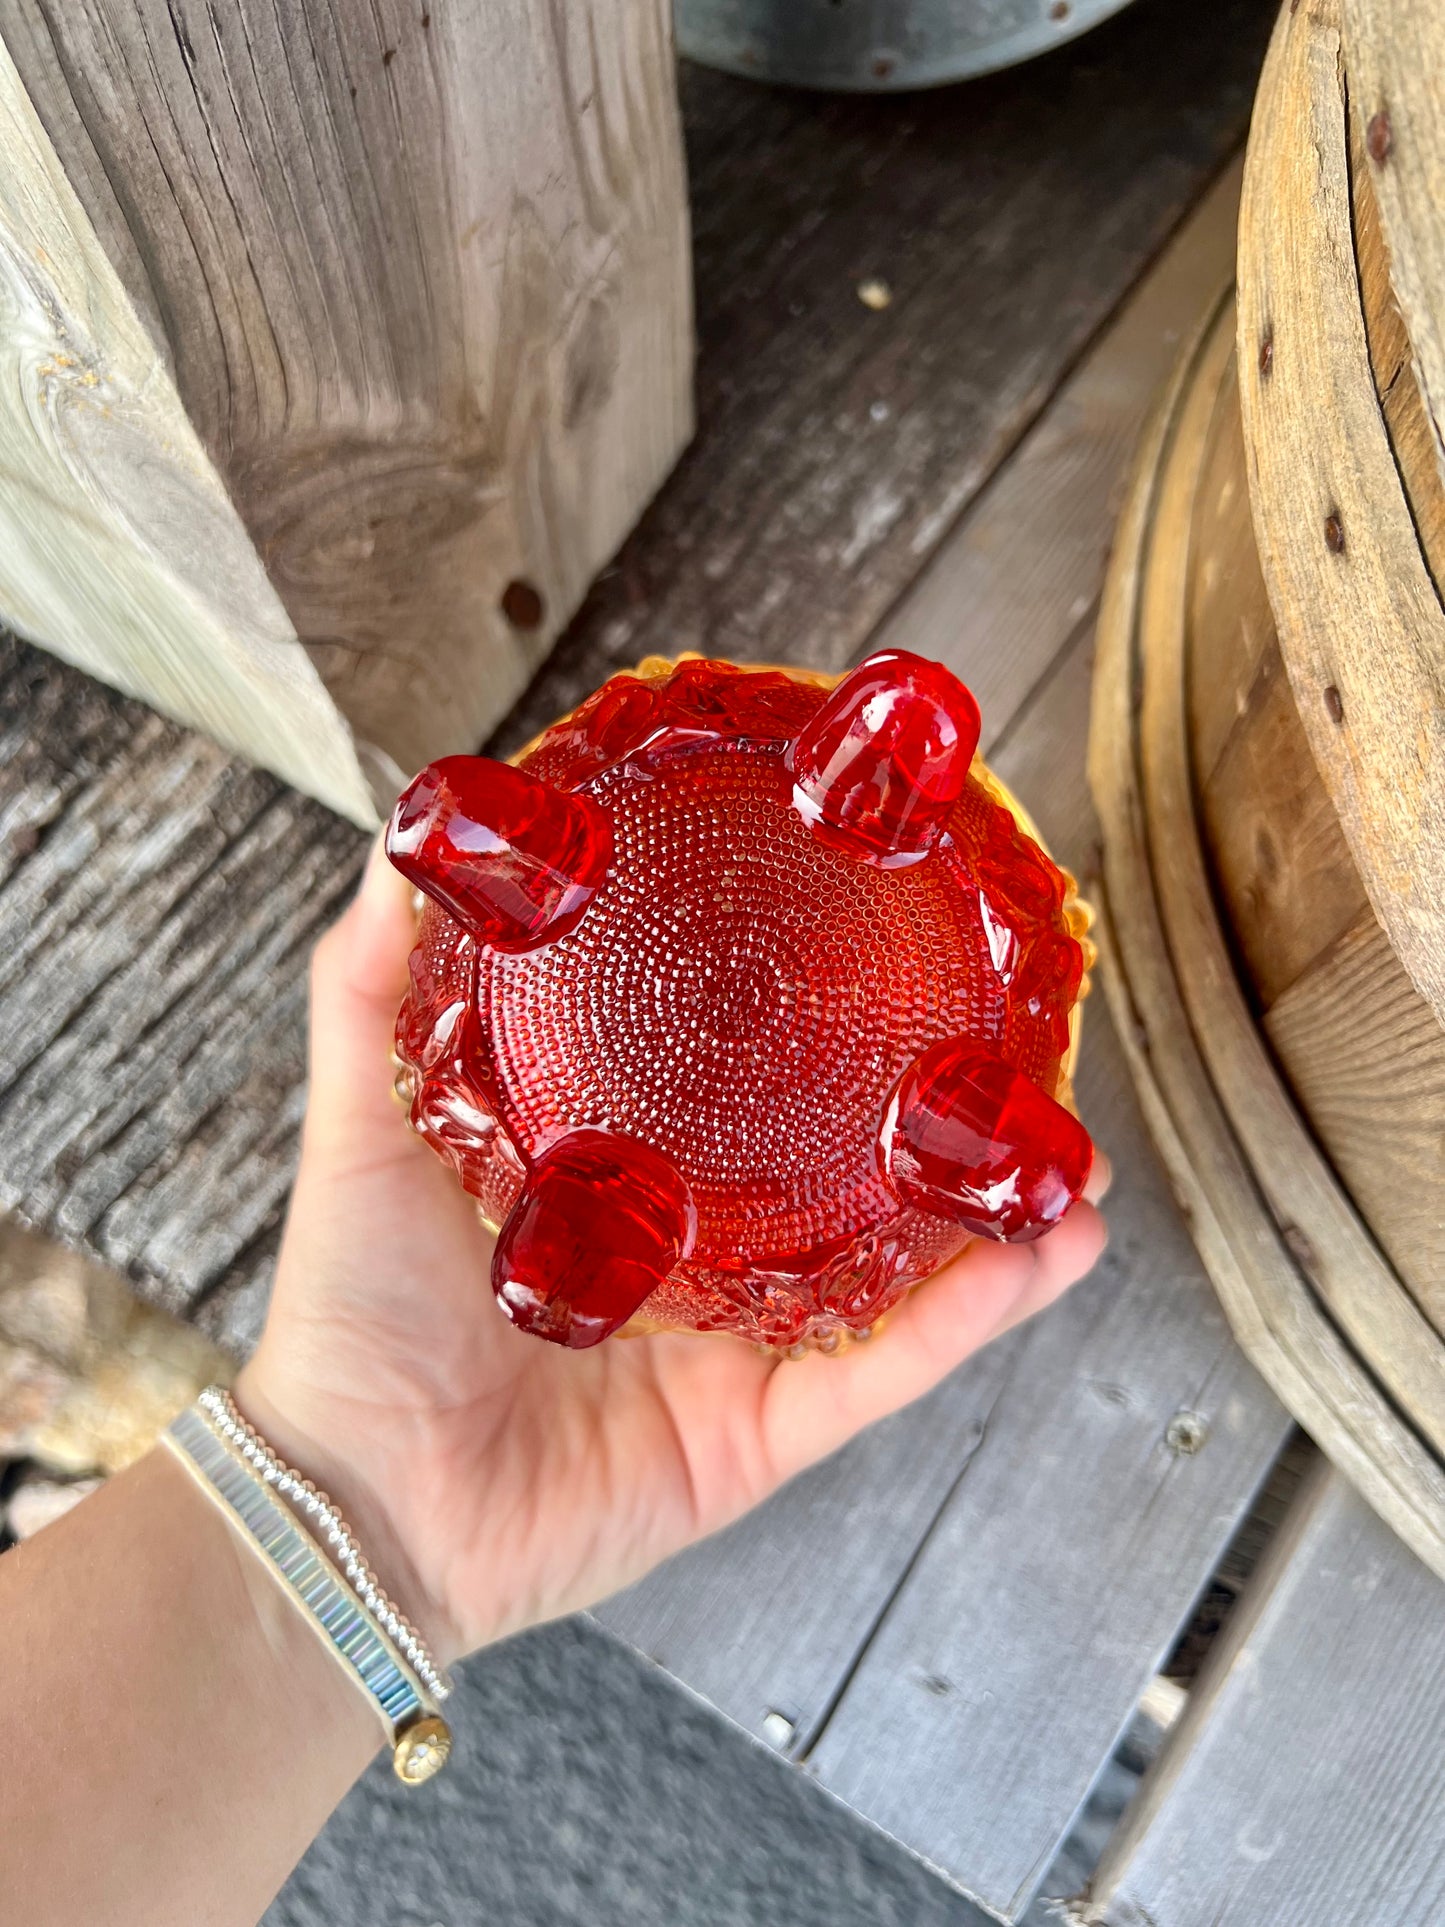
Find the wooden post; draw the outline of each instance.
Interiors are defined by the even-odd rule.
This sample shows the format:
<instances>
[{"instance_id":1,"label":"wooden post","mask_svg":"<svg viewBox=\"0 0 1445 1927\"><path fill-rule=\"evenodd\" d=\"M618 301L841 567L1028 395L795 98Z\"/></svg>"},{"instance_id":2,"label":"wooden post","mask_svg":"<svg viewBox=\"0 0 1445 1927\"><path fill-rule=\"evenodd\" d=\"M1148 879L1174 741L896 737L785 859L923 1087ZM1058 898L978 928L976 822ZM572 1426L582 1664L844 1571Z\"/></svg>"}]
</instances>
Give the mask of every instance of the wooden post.
<instances>
[{"instance_id":1,"label":"wooden post","mask_svg":"<svg viewBox=\"0 0 1445 1927\"><path fill-rule=\"evenodd\" d=\"M690 434L691 304L686 202L666 0L435 0L347 9L313 0L241 0L221 11L198 0L0 0L0 34L15 66L0 65L0 299L26 317L0 344L0 529L23 534L0 555L0 614L87 668L181 716L353 815L431 755L474 746L509 705Z\"/></svg>"}]
</instances>

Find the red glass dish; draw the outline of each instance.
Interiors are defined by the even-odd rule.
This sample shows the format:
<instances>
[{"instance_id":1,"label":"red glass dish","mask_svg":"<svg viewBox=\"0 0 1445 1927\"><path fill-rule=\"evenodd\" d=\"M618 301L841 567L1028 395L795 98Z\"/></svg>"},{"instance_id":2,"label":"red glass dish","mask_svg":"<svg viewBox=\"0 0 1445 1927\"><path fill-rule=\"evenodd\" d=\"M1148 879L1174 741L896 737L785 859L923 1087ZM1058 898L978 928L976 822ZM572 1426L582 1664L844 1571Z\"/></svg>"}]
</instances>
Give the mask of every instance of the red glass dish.
<instances>
[{"instance_id":1,"label":"red glass dish","mask_svg":"<svg viewBox=\"0 0 1445 1927\"><path fill-rule=\"evenodd\" d=\"M942 668L896 652L864 665L834 691L822 678L691 660L616 677L520 756L517 770L455 757L423 774L399 803L390 847L426 896L396 1043L411 1120L502 1232L493 1282L504 1311L523 1327L567 1345L589 1345L619 1328L729 1331L771 1346L832 1345L867 1327L975 1235L1036 1236L1079 1194L1092 1152L1067 1106L1072 1014L1084 974L1087 914L974 752L979 718L969 693Z\"/></svg>"}]
</instances>

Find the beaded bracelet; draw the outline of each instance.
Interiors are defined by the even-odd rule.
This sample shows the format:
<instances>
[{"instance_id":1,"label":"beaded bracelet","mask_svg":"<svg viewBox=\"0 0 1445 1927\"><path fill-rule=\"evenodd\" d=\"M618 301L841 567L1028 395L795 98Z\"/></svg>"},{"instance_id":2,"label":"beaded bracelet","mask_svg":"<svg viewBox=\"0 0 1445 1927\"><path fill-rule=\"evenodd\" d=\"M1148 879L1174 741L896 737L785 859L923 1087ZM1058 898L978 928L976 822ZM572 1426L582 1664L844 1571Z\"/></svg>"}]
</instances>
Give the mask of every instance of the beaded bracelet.
<instances>
[{"instance_id":1,"label":"beaded bracelet","mask_svg":"<svg viewBox=\"0 0 1445 1927\"><path fill-rule=\"evenodd\" d=\"M450 1753L451 1734L438 1705L452 1687L415 1630L382 1591L349 1530L327 1496L285 1464L245 1420L226 1391L213 1385L170 1426L165 1441L270 1571L381 1717L392 1745L394 1770L407 1784L419 1784L441 1769ZM307 1526L312 1519L336 1554L339 1567ZM272 1489L293 1503L295 1512L273 1497Z\"/></svg>"}]
</instances>

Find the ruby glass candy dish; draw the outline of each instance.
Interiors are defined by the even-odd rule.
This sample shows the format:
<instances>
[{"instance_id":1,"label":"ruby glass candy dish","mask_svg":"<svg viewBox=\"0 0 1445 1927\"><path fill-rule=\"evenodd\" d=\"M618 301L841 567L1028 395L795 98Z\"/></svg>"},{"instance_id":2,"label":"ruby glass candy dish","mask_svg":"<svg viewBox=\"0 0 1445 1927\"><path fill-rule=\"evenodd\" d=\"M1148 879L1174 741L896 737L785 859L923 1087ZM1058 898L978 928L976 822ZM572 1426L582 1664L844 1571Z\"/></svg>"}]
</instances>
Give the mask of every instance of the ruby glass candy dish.
<instances>
[{"instance_id":1,"label":"ruby glass candy dish","mask_svg":"<svg viewBox=\"0 0 1445 1927\"><path fill-rule=\"evenodd\" d=\"M420 929L395 1040L411 1125L449 1164L499 1234L491 1280L499 1308L521 1329L575 1348L624 1329L730 1331L771 1347L834 1346L874 1321L975 1236L1020 1241L1044 1234L1080 1195L1092 1161L1091 1141L1068 1107L1072 1020L1086 965L1086 912L976 754L980 714L970 692L941 665L896 650L874 656L843 680L690 659L617 676L509 764L456 755L429 766L400 797L387 834L390 859L422 892Z\"/></svg>"}]
</instances>

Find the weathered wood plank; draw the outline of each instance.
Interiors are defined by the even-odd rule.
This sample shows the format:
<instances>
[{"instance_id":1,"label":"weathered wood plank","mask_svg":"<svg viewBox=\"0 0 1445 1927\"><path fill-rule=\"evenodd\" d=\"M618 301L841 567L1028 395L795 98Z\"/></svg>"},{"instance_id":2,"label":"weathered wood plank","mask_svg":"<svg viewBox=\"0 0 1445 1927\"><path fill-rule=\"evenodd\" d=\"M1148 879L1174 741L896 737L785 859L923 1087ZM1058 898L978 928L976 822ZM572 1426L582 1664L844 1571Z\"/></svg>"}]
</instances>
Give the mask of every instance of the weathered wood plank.
<instances>
[{"instance_id":1,"label":"weathered wood plank","mask_svg":"<svg viewBox=\"0 0 1445 1927\"><path fill-rule=\"evenodd\" d=\"M372 816L371 800L353 742L304 652L168 374L75 195L0 40L0 615L65 658L211 732L362 821Z\"/></svg>"},{"instance_id":2,"label":"weathered wood plank","mask_svg":"<svg viewBox=\"0 0 1445 1927\"><path fill-rule=\"evenodd\" d=\"M81 0L2 0L0 31L100 240L173 370L175 385L299 633L387 791L430 756L472 747L505 711L690 434L692 326L687 211L668 0L458 1L446 6L339 6L332 0ZM135 464L139 451L95 428L113 470ZM211 657L192 649L185 691L205 690ZM250 720L234 698L223 707L233 740ZM145 690L146 658L132 650L128 687ZM19 157L6 139L0 169L13 183ZM27 517L43 527L47 508L32 496Z\"/></svg>"},{"instance_id":3,"label":"weathered wood plank","mask_svg":"<svg viewBox=\"0 0 1445 1927\"><path fill-rule=\"evenodd\" d=\"M1221 383L1194 496L1184 619L1189 639L1184 668L1192 785L1211 871L1244 962L1243 987L1267 1008L1369 907L1294 705L1252 533L1236 382L1231 370Z\"/></svg>"},{"instance_id":4,"label":"weathered wood plank","mask_svg":"<svg viewBox=\"0 0 1445 1927\"><path fill-rule=\"evenodd\" d=\"M1445 1332L1445 1160L1445 1046L1433 1014L1415 993L1371 911L1276 1002L1263 1019L1264 1030L1332 1161L1401 1275L1439 1331Z\"/></svg>"},{"instance_id":5,"label":"weathered wood plank","mask_svg":"<svg viewBox=\"0 0 1445 1927\"><path fill-rule=\"evenodd\" d=\"M970 683L984 712L984 751L989 751L1068 642L1099 593L1126 470L1149 407L1198 316L1233 262L1243 153L1227 165L1146 276L1018 445L977 496L869 641L869 648L902 647L945 661Z\"/></svg>"},{"instance_id":6,"label":"weathered wood plank","mask_svg":"<svg viewBox=\"0 0 1445 1927\"><path fill-rule=\"evenodd\" d=\"M1141 1797L1141 1804L1101 1866L1085 1918L1121 1927L1303 1927L1326 1921L1357 1927L1434 1927L1445 1914L1445 1803L1439 1736L1445 1717L1445 1590L1337 1474L1323 1469L1307 1486L1212 1656Z\"/></svg>"},{"instance_id":7,"label":"weathered wood plank","mask_svg":"<svg viewBox=\"0 0 1445 1927\"><path fill-rule=\"evenodd\" d=\"M861 1656L811 1755L811 1766L830 1789L938 1867L1004 1920L1021 1915L1109 1752L1288 1430L1286 1417L1236 1348L1150 1142L1102 1002L1088 1009L1077 1087L1082 1112L1115 1165L1111 1247L1093 1278L1017 1339L1010 1371L986 1417L984 1436ZM1037 808L1041 828L1066 861L1081 861L1094 833L1081 770L1090 649L1084 636L995 761Z\"/></svg>"},{"instance_id":8,"label":"weathered wood plank","mask_svg":"<svg viewBox=\"0 0 1445 1927\"><path fill-rule=\"evenodd\" d=\"M8 1013L0 1057L0 1205L131 1273L151 1301L181 1311L226 1279L235 1318L220 1327L233 1344L255 1332L291 1174L304 1092L305 963L311 941L337 912L359 869L362 833L204 740L17 643L0 640L0 1006Z\"/></svg>"},{"instance_id":9,"label":"weathered wood plank","mask_svg":"<svg viewBox=\"0 0 1445 1927\"><path fill-rule=\"evenodd\" d=\"M1439 666L1445 658L1445 615L1420 547L1420 536L1376 390L1354 255L1346 87L1338 0L1313 0L1308 8L1282 14L1264 69L1244 183L1239 284L1240 394L1260 558L1301 720L1371 902L1405 970L1445 1024L1445 957L1437 909L1445 895L1445 713ZM1445 25L1434 8L1418 8L1420 50L1445 44ZM1376 186L1388 236L1393 193L1382 171Z\"/></svg>"},{"instance_id":10,"label":"weathered wood plank","mask_svg":"<svg viewBox=\"0 0 1445 1927\"><path fill-rule=\"evenodd\" d=\"M684 67L682 92L692 188L699 325L698 438L497 740L504 750L520 744L619 665L680 649L839 668L857 654L1242 136L1270 13L1269 0L1228 0L1202 35L1167 7L1138 6L1055 59L959 89L900 98L832 98L770 90ZM889 306L865 310L855 289L876 276L892 291Z\"/></svg>"}]
</instances>

